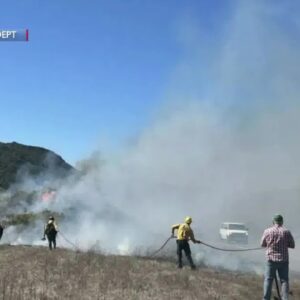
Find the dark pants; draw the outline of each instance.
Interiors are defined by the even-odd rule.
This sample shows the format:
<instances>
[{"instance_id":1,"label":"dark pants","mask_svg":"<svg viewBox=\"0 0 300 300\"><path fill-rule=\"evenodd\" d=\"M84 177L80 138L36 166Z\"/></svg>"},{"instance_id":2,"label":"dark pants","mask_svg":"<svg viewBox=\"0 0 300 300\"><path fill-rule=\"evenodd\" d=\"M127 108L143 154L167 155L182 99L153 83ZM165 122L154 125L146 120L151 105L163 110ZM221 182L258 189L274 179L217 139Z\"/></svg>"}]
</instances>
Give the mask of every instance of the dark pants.
<instances>
[{"instance_id":1,"label":"dark pants","mask_svg":"<svg viewBox=\"0 0 300 300\"><path fill-rule=\"evenodd\" d=\"M279 279L280 277L281 289L281 296L283 300L288 300L289 288L289 266L288 262L278 262L268 261L266 267L264 282L264 296L263 300L269 300L271 299L272 287L273 279L274 279L276 275L276 271L278 271Z\"/></svg>"},{"instance_id":2,"label":"dark pants","mask_svg":"<svg viewBox=\"0 0 300 300\"><path fill-rule=\"evenodd\" d=\"M47 235L47 237L49 244L49 248L51 251L53 247L55 250L56 246L56 233L51 233Z\"/></svg>"},{"instance_id":3,"label":"dark pants","mask_svg":"<svg viewBox=\"0 0 300 300\"><path fill-rule=\"evenodd\" d=\"M187 240L177 240L177 249L178 263L178 267L181 268L182 268L182 251L184 251L188 261L192 269L196 268L195 267L194 263L191 256L191 252L189 244Z\"/></svg>"}]
</instances>

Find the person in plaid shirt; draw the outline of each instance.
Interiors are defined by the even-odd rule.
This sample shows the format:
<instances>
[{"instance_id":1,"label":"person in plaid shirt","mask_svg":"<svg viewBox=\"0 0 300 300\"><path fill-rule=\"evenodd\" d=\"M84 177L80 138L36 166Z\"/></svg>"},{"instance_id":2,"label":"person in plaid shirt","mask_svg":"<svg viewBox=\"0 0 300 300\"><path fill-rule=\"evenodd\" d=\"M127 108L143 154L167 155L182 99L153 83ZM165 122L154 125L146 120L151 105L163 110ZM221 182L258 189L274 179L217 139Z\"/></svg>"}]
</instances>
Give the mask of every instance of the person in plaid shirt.
<instances>
[{"instance_id":1,"label":"person in plaid shirt","mask_svg":"<svg viewBox=\"0 0 300 300\"><path fill-rule=\"evenodd\" d=\"M294 239L290 231L283 227L283 217L280 215L276 215L273 219L273 226L265 230L262 237L261 242L261 246L266 248L267 263L264 281L264 300L271 300L272 283L276 275L277 270L279 275L281 285L282 300L288 300L289 290L289 259L288 248L295 248L295 244Z\"/></svg>"}]
</instances>

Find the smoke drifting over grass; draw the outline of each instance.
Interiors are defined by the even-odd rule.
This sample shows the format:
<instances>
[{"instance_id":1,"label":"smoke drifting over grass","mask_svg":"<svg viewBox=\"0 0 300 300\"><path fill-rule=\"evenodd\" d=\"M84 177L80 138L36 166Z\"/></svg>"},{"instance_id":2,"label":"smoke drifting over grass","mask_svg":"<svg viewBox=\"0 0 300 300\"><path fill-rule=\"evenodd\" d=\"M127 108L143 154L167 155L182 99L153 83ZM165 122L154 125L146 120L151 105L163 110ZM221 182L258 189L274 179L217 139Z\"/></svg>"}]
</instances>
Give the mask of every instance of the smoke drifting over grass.
<instances>
[{"instance_id":1,"label":"smoke drifting over grass","mask_svg":"<svg viewBox=\"0 0 300 300\"><path fill-rule=\"evenodd\" d=\"M299 218L295 212L300 208L299 196L300 192L300 143L299 139L300 123L299 84L300 80L299 33L299 23L292 11L299 11L299 4L288 4L277 1L240 1L235 6L222 34L214 42L198 39L197 30L192 30L185 44L189 56L178 66L167 94L168 98L161 113L137 140L135 144L123 149L117 158L95 155L80 165L84 167L84 175L79 182L69 182L58 191L56 200L50 209L61 212L69 212L70 217L61 225L61 230L80 247L87 249L98 241L101 247L112 252L129 253L139 247L159 246L170 234L170 225L183 221L186 214L194 218L193 226L196 236L206 241L217 242L220 223L224 221L244 222L249 225L251 246L257 246L263 229L270 224L273 215L279 212L284 215L287 226L293 230L299 228ZM236 269L240 268L255 269L253 262L263 259L263 254L221 255L217 253L209 253L200 246L195 246L192 251L199 252L197 257L210 263ZM190 30L187 24L185 31ZM296 254L291 258L297 259Z\"/></svg>"}]
</instances>

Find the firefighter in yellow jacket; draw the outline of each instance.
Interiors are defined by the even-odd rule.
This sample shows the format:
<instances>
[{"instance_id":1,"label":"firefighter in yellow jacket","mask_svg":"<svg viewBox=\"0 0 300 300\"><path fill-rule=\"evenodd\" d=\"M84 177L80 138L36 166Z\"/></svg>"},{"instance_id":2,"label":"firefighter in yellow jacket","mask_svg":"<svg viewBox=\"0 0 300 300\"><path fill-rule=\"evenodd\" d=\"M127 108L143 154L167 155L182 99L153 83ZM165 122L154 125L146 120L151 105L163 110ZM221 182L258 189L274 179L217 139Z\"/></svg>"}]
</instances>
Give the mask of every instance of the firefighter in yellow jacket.
<instances>
[{"instance_id":1,"label":"firefighter in yellow jacket","mask_svg":"<svg viewBox=\"0 0 300 300\"><path fill-rule=\"evenodd\" d=\"M201 241L195 239L193 231L190 226L192 222L192 218L190 217L186 217L184 223L182 224L177 224L172 226L172 236L174 236L174 233L176 229L177 231L177 248L178 264L178 268L182 268L182 250L184 251L187 258L189 262L191 269L196 269L195 265L191 256L191 252L189 244L189 240L190 240L194 243L201 243Z\"/></svg>"},{"instance_id":2,"label":"firefighter in yellow jacket","mask_svg":"<svg viewBox=\"0 0 300 300\"><path fill-rule=\"evenodd\" d=\"M53 216L51 216L50 215L49 220L46 225L44 231L44 238L43 238L44 240L46 235L49 243L49 249L52 250L52 248L56 249L56 236L58 231L58 227Z\"/></svg>"}]
</instances>

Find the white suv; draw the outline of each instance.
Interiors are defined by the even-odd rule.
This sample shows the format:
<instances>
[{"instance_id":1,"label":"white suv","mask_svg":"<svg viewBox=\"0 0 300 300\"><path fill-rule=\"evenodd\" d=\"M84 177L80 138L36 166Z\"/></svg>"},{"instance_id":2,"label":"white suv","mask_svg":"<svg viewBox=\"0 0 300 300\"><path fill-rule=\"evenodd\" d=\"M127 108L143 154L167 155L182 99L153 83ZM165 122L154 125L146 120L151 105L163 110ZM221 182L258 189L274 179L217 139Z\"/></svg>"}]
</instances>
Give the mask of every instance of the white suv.
<instances>
[{"instance_id":1,"label":"white suv","mask_svg":"<svg viewBox=\"0 0 300 300\"><path fill-rule=\"evenodd\" d=\"M243 223L224 222L221 226L219 233L221 239L230 242L243 243L247 244L248 242L248 229L245 225L244 223Z\"/></svg>"}]
</instances>

